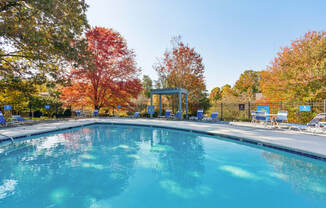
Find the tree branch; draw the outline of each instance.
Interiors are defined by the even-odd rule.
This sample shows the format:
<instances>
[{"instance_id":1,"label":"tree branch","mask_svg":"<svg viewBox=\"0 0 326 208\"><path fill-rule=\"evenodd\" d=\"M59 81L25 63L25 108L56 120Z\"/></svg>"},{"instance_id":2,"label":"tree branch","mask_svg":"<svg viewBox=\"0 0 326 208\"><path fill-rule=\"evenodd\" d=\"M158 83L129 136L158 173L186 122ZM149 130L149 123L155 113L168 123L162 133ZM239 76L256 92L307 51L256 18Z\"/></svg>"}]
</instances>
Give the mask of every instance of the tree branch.
<instances>
[{"instance_id":1,"label":"tree branch","mask_svg":"<svg viewBox=\"0 0 326 208\"><path fill-rule=\"evenodd\" d=\"M18 5L20 1L21 2L25 2L27 0L11 0L11 1L4 3L0 3L0 12L6 11L7 10L11 8L12 7L14 7Z\"/></svg>"}]
</instances>

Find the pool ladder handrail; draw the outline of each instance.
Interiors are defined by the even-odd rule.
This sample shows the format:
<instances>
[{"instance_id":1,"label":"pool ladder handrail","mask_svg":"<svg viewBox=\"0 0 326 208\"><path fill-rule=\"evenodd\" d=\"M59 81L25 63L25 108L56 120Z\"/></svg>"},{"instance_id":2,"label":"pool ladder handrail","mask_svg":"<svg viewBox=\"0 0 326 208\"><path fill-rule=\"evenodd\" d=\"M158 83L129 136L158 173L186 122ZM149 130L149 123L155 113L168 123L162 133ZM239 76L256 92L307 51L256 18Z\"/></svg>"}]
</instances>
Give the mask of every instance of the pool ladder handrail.
<instances>
[{"instance_id":1,"label":"pool ladder handrail","mask_svg":"<svg viewBox=\"0 0 326 208\"><path fill-rule=\"evenodd\" d=\"M12 144L14 144L14 140L13 137L0 133L0 136L2 136L6 137L10 139Z\"/></svg>"}]
</instances>

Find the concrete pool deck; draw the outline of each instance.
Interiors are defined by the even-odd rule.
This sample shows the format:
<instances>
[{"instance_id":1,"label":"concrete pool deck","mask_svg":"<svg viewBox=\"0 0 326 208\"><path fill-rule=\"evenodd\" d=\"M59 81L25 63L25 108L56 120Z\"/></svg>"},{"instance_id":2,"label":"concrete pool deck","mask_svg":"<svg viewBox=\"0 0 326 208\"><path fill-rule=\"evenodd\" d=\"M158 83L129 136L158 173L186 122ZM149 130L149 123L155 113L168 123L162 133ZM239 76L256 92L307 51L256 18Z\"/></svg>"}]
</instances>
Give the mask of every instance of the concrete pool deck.
<instances>
[{"instance_id":1,"label":"concrete pool deck","mask_svg":"<svg viewBox=\"0 0 326 208\"><path fill-rule=\"evenodd\" d=\"M85 119L64 121L60 121L52 123L44 123L27 126L19 126L17 127L0 129L0 140L8 140L8 137L2 136L4 135L15 138L23 137L60 130L98 123L100 123L134 125L143 125L155 127L166 127L170 128L188 130L223 136L231 139L235 139L246 142L262 145L309 156L318 158L326 161L326 135L316 135L308 134L292 131L283 131L259 128L237 125L198 122L194 121L177 121L153 119L128 119L122 118L102 119Z\"/></svg>"}]
</instances>

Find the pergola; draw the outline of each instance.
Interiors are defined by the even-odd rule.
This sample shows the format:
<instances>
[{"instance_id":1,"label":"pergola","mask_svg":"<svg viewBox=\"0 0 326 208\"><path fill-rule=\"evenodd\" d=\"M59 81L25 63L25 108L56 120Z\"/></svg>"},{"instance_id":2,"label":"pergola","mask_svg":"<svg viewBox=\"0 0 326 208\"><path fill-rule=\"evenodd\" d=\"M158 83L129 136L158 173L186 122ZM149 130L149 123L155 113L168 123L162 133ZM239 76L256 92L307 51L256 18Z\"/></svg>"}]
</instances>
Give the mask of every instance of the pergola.
<instances>
[{"instance_id":1,"label":"pergola","mask_svg":"<svg viewBox=\"0 0 326 208\"><path fill-rule=\"evenodd\" d=\"M159 114L161 117L161 96L163 95L178 94L179 100L179 106L178 111L182 112L182 94L186 95L185 96L186 108L186 118L188 118L188 92L186 89L180 88L166 88L164 89L153 89L150 91L151 105L152 107L153 105L153 94L158 94L159 96ZM153 112L151 109L150 114L150 118L154 117L153 116Z\"/></svg>"}]
</instances>

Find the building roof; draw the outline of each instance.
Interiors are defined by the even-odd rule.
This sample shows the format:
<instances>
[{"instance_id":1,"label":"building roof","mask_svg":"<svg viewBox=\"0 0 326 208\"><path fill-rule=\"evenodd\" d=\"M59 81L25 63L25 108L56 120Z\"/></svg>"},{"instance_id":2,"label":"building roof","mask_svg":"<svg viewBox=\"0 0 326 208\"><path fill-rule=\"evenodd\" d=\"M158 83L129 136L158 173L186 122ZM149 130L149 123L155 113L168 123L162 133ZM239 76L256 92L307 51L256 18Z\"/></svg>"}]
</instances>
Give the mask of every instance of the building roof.
<instances>
[{"instance_id":1,"label":"building roof","mask_svg":"<svg viewBox=\"0 0 326 208\"><path fill-rule=\"evenodd\" d=\"M186 89L180 88L164 88L162 89L153 89L149 92L152 94L180 94L178 93L184 94L188 94L188 91Z\"/></svg>"}]
</instances>

